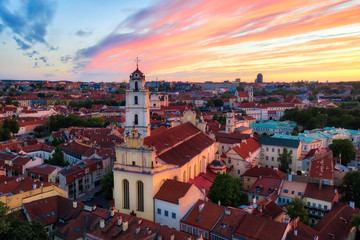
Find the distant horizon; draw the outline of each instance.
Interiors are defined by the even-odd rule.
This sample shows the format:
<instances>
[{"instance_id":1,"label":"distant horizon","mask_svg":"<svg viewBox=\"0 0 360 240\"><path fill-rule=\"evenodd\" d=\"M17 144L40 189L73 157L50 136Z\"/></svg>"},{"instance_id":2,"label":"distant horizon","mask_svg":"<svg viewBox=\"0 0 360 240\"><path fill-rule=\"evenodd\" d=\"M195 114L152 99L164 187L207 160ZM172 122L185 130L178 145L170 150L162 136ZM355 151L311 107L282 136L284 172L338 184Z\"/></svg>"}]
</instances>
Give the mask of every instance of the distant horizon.
<instances>
[{"instance_id":1,"label":"distant horizon","mask_svg":"<svg viewBox=\"0 0 360 240\"><path fill-rule=\"evenodd\" d=\"M84 83L88 83L92 82L99 83L128 83L129 81L130 80L110 81L76 81L61 79L63 80L49 80L43 79L45 80L37 79L1 79L0 77L0 81L40 81L59 82L63 82ZM360 80L348 81L327 81L307 80L302 80L285 82L275 81L267 82L269 81L264 80L263 83L294 83L307 82L330 83L328 84L335 83L347 83L360 82ZM200 83L204 83L209 82L216 83L220 83L228 81L229 82L234 83L236 79L234 80L222 80L216 81L208 80L200 82L195 82L183 80L175 80L171 81L165 80L150 80L146 79L146 82L152 82L156 81L161 82L159 81L172 82L179 82ZM250 82L240 81L240 83L250 83L255 84L255 78L254 80Z\"/></svg>"},{"instance_id":2,"label":"distant horizon","mask_svg":"<svg viewBox=\"0 0 360 240\"><path fill-rule=\"evenodd\" d=\"M105 3L92 0L83 2L65 0L31 1L14 0L0 2L0 50L2 57L0 61L0 75L5 79L45 79L49 81L64 79L75 82L81 81L108 82L126 81L129 75L136 67L135 58L140 57L140 69L146 74L149 81L153 81L157 78L168 81L199 82L241 78L243 82L252 82L260 71L264 76L264 82L294 82L303 80L325 82L360 81L360 1L348 0L324 0L316 2L299 0L290 1L286 0L266 1L260 0L229 0L225 2L218 0L145 0L139 1L119 0L110 0Z\"/></svg>"}]
</instances>

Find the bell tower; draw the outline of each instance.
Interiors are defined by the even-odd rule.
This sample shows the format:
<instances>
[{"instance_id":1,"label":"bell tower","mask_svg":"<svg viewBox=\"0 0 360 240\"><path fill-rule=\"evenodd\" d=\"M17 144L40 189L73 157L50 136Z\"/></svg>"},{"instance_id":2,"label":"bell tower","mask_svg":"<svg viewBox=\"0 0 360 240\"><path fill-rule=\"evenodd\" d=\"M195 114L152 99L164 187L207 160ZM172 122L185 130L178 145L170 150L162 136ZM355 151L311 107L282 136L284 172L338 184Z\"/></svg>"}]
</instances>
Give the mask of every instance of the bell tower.
<instances>
[{"instance_id":1,"label":"bell tower","mask_svg":"<svg viewBox=\"0 0 360 240\"><path fill-rule=\"evenodd\" d=\"M139 69L138 64L140 60L137 57L136 61L137 69L130 75L129 86L126 92L126 107L125 114L126 112L125 130L125 134L128 135L135 126L142 139L150 135L150 113L149 96L149 92L145 85L145 76Z\"/></svg>"}]
</instances>

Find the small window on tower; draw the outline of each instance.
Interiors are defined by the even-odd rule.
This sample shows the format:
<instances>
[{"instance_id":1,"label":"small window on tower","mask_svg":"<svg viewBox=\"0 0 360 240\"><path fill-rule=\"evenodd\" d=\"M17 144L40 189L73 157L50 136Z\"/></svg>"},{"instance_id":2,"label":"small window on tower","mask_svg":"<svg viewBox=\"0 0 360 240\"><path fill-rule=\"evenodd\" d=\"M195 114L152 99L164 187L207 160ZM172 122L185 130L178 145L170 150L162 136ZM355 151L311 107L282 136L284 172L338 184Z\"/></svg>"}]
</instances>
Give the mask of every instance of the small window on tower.
<instances>
[{"instance_id":1,"label":"small window on tower","mask_svg":"<svg viewBox=\"0 0 360 240\"><path fill-rule=\"evenodd\" d=\"M135 81L135 91L138 91L138 83L139 82Z\"/></svg>"},{"instance_id":2,"label":"small window on tower","mask_svg":"<svg viewBox=\"0 0 360 240\"><path fill-rule=\"evenodd\" d=\"M139 115L135 114L134 123L136 125L138 125L138 116Z\"/></svg>"},{"instance_id":3,"label":"small window on tower","mask_svg":"<svg viewBox=\"0 0 360 240\"><path fill-rule=\"evenodd\" d=\"M134 104L137 105L138 103L138 96L135 96L134 99Z\"/></svg>"}]
</instances>

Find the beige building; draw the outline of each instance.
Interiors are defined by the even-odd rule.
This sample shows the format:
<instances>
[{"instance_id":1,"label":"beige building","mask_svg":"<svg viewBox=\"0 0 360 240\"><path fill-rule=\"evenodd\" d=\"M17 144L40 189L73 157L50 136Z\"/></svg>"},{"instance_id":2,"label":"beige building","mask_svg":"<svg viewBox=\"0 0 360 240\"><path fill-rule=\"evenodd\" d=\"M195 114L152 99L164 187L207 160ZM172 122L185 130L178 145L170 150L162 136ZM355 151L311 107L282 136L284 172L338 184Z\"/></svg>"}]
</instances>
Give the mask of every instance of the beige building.
<instances>
[{"instance_id":1,"label":"beige building","mask_svg":"<svg viewBox=\"0 0 360 240\"><path fill-rule=\"evenodd\" d=\"M279 154L282 154L285 148L290 152L291 156L289 164L289 170L295 172L302 169L302 165L301 161L297 161L300 159L302 147L301 149L301 141L297 140L285 139L273 137L260 137L259 142L262 147L259 161L263 166L273 168L278 168L280 163Z\"/></svg>"},{"instance_id":2,"label":"beige building","mask_svg":"<svg viewBox=\"0 0 360 240\"><path fill-rule=\"evenodd\" d=\"M21 177L15 180L17 181L7 182L0 184L0 190L2 194L0 197L0 201L8 205L10 209L9 210L10 212L21 209L22 205L26 203L45 198L53 196L57 196L67 197L67 192L56 185L52 183L46 182L42 182L35 180L30 179L32 178L21 178Z\"/></svg>"}]
</instances>

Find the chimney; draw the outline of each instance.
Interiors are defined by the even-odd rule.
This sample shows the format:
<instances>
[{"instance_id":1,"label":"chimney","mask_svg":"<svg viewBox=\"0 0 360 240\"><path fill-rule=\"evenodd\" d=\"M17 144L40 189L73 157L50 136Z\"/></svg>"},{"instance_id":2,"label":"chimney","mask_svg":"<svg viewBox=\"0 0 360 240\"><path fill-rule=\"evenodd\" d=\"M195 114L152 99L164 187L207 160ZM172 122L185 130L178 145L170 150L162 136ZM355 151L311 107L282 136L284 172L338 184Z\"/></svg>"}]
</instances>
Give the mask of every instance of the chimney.
<instances>
[{"instance_id":1,"label":"chimney","mask_svg":"<svg viewBox=\"0 0 360 240\"><path fill-rule=\"evenodd\" d=\"M297 230L294 230L294 236L297 236Z\"/></svg>"},{"instance_id":2,"label":"chimney","mask_svg":"<svg viewBox=\"0 0 360 240\"><path fill-rule=\"evenodd\" d=\"M257 205L256 198L253 198L253 203L252 207L253 209L257 208Z\"/></svg>"},{"instance_id":3,"label":"chimney","mask_svg":"<svg viewBox=\"0 0 360 240\"><path fill-rule=\"evenodd\" d=\"M77 208L77 202L75 201L73 201L73 208Z\"/></svg>"},{"instance_id":4,"label":"chimney","mask_svg":"<svg viewBox=\"0 0 360 240\"><path fill-rule=\"evenodd\" d=\"M33 185L33 189L36 189L37 187L35 183Z\"/></svg>"},{"instance_id":5,"label":"chimney","mask_svg":"<svg viewBox=\"0 0 360 240\"><path fill-rule=\"evenodd\" d=\"M336 194L337 193L337 189L334 189L334 193Z\"/></svg>"},{"instance_id":6,"label":"chimney","mask_svg":"<svg viewBox=\"0 0 360 240\"><path fill-rule=\"evenodd\" d=\"M105 221L106 220L102 219L100 221L100 227L102 230L105 226Z\"/></svg>"},{"instance_id":7,"label":"chimney","mask_svg":"<svg viewBox=\"0 0 360 240\"><path fill-rule=\"evenodd\" d=\"M140 233L140 229L141 230L139 226L135 228L135 233L136 235Z\"/></svg>"},{"instance_id":8,"label":"chimney","mask_svg":"<svg viewBox=\"0 0 360 240\"><path fill-rule=\"evenodd\" d=\"M199 211L200 213L203 209L205 205L205 203L203 203L199 205Z\"/></svg>"},{"instance_id":9,"label":"chimney","mask_svg":"<svg viewBox=\"0 0 360 240\"><path fill-rule=\"evenodd\" d=\"M122 223L122 218L120 217L118 217L117 225L120 226Z\"/></svg>"},{"instance_id":10,"label":"chimney","mask_svg":"<svg viewBox=\"0 0 360 240\"><path fill-rule=\"evenodd\" d=\"M349 202L349 206L353 209L355 209L355 202L351 201Z\"/></svg>"},{"instance_id":11,"label":"chimney","mask_svg":"<svg viewBox=\"0 0 360 240\"><path fill-rule=\"evenodd\" d=\"M218 205L221 206L221 202L222 201L218 200Z\"/></svg>"},{"instance_id":12,"label":"chimney","mask_svg":"<svg viewBox=\"0 0 360 240\"><path fill-rule=\"evenodd\" d=\"M320 180L319 183L319 190L321 190L323 182L323 180Z\"/></svg>"},{"instance_id":13,"label":"chimney","mask_svg":"<svg viewBox=\"0 0 360 240\"><path fill-rule=\"evenodd\" d=\"M288 181L291 182L292 182L293 176L290 174L288 174Z\"/></svg>"},{"instance_id":14,"label":"chimney","mask_svg":"<svg viewBox=\"0 0 360 240\"><path fill-rule=\"evenodd\" d=\"M115 212L114 208L111 208L110 213L111 217L113 217Z\"/></svg>"},{"instance_id":15,"label":"chimney","mask_svg":"<svg viewBox=\"0 0 360 240\"><path fill-rule=\"evenodd\" d=\"M157 240L162 240L162 236L158 236Z\"/></svg>"},{"instance_id":16,"label":"chimney","mask_svg":"<svg viewBox=\"0 0 360 240\"><path fill-rule=\"evenodd\" d=\"M314 240L319 240L319 238L316 234L314 237Z\"/></svg>"},{"instance_id":17,"label":"chimney","mask_svg":"<svg viewBox=\"0 0 360 240\"><path fill-rule=\"evenodd\" d=\"M128 221L124 221L122 225L123 227L123 232L127 231L128 227Z\"/></svg>"},{"instance_id":18,"label":"chimney","mask_svg":"<svg viewBox=\"0 0 360 240\"><path fill-rule=\"evenodd\" d=\"M140 224L141 226L142 220L142 219L139 219L137 222L138 227Z\"/></svg>"},{"instance_id":19,"label":"chimney","mask_svg":"<svg viewBox=\"0 0 360 240\"><path fill-rule=\"evenodd\" d=\"M150 235L152 232L153 231L149 228L147 228L146 231L147 235Z\"/></svg>"},{"instance_id":20,"label":"chimney","mask_svg":"<svg viewBox=\"0 0 360 240\"><path fill-rule=\"evenodd\" d=\"M170 240L175 240L175 235L172 233L170 236Z\"/></svg>"},{"instance_id":21,"label":"chimney","mask_svg":"<svg viewBox=\"0 0 360 240\"><path fill-rule=\"evenodd\" d=\"M262 176L259 176L260 181L262 178Z\"/></svg>"}]
</instances>

